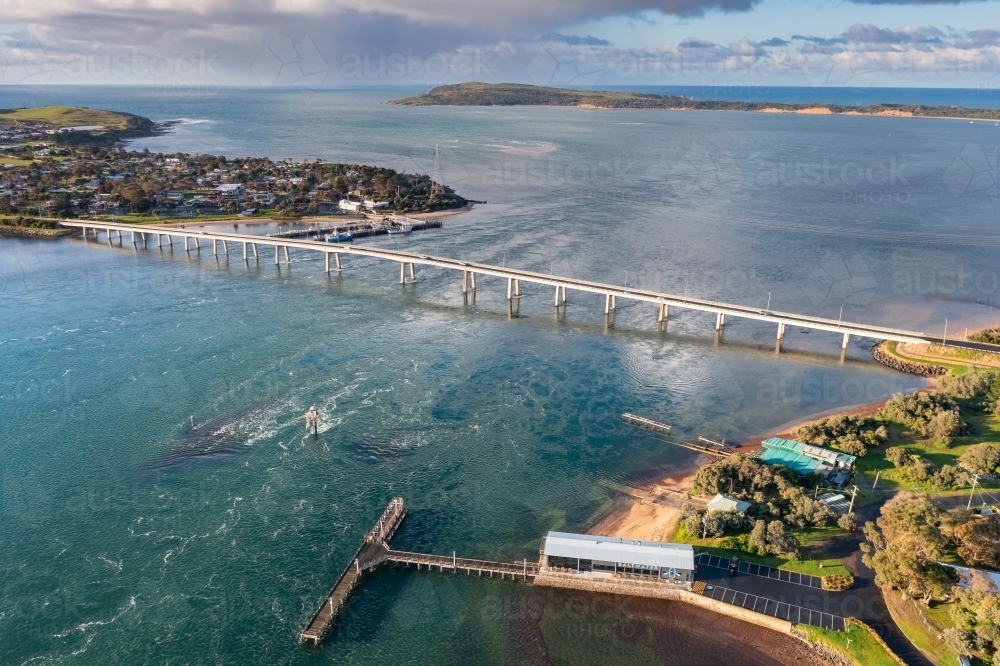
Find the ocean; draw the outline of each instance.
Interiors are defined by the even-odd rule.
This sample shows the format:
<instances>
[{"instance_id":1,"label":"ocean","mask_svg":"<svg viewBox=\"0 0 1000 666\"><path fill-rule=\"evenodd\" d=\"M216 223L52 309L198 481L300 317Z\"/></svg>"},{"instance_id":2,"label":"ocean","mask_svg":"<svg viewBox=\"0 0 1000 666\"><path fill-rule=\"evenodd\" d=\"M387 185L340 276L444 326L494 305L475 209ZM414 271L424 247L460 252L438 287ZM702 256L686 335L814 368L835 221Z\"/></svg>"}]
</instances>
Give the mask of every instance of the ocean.
<instances>
[{"instance_id":1,"label":"ocean","mask_svg":"<svg viewBox=\"0 0 1000 666\"><path fill-rule=\"evenodd\" d=\"M854 341L842 359L838 335L790 329L779 355L772 326L736 319L717 338L712 315L672 311L666 331L657 332L655 307L622 303L611 326L603 318L603 298L570 292L566 311L554 312L550 291L526 284L518 313L508 312L504 284L481 277L474 301L463 302L458 276L429 269L401 288L394 265L345 256L343 274L326 276L320 258L294 254L290 267L174 250L115 248L74 239L41 241L1 238L0 243L0 589L0 663L544 663L591 658L596 663L713 663L681 621L668 651L656 637L662 606L600 604L582 595L553 595L507 582L382 569L365 580L322 649L302 648L296 637L390 498L404 496L411 512L393 543L397 548L488 559L534 559L546 530L583 530L612 508L615 484L640 484L692 466L696 455L620 422L625 410L667 422L684 438L744 440L815 413L877 400L922 384L871 361L869 341ZM383 103L411 90L170 90L42 87L2 89L0 107L63 103L108 108L178 122L168 134L130 142L135 149L360 162L432 174L437 154L443 180L465 198L487 201L431 230L361 242L789 311L958 336L998 320L998 125L954 120L626 110L395 107ZM306 435L303 414L313 404L323 416L319 437ZM782 92L783 101L813 101L814 91ZM893 94L921 100L920 91Z\"/></svg>"}]
</instances>

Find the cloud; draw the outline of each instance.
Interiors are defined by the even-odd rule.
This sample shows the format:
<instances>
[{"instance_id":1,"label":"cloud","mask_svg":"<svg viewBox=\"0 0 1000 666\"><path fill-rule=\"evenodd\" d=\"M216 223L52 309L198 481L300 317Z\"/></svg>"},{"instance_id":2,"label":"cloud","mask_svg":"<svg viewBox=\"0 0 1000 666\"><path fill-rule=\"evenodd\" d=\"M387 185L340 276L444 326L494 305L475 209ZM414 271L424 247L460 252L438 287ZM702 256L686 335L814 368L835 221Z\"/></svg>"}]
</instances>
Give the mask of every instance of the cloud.
<instances>
[{"instance_id":1,"label":"cloud","mask_svg":"<svg viewBox=\"0 0 1000 666\"><path fill-rule=\"evenodd\" d=\"M871 24L856 23L843 33L843 38L848 41L865 44L941 44L944 34L940 29L933 27L906 27L895 30L880 28Z\"/></svg>"},{"instance_id":2,"label":"cloud","mask_svg":"<svg viewBox=\"0 0 1000 666\"><path fill-rule=\"evenodd\" d=\"M796 34L791 37L792 40L804 41L819 46L827 46L845 44L846 40L842 37L826 38L811 36L805 36Z\"/></svg>"},{"instance_id":3,"label":"cloud","mask_svg":"<svg viewBox=\"0 0 1000 666\"><path fill-rule=\"evenodd\" d=\"M613 44L609 41L588 35L583 37L572 35L564 35L556 33L551 33L542 37L539 41L562 41L570 45L597 46L609 46Z\"/></svg>"},{"instance_id":4,"label":"cloud","mask_svg":"<svg viewBox=\"0 0 1000 666\"><path fill-rule=\"evenodd\" d=\"M776 37L764 41L760 43L761 46L768 47L781 47L788 46L790 42L780 38Z\"/></svg>"}]
</instances>

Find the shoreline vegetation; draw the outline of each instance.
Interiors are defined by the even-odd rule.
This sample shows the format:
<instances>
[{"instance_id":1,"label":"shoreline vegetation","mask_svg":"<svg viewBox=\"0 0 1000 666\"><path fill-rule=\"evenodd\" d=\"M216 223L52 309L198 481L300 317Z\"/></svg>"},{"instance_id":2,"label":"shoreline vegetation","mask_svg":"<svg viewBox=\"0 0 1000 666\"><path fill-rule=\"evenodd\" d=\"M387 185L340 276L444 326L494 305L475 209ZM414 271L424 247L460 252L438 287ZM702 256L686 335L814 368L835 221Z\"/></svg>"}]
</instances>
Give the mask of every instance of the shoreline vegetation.
<instances>
[{"instance_id":1,"label":"shoreline vegetation","mask_svg":"<svg viewBox=\"0 0 1000 666\"><path fill-rule=\"evenodd\" d=\"M973 109L955 106L934 106L907 104L876 104L864 106L813 103L799 104L788 103L698 100L691 97L649 93L568 89L508 83L491 84L478 82L471 82L435 87L426 94L386 102L393 106L556 106L598 109L635 109L723 111L741 111L745 112L892 117L914 117L1000 121L1000 109Z\"/></svg>"},{"instance_id":2,"label":"shoreline vegetation","mask_svg":"<svg viewBox=\"0 0 1000 666\"><path fill-rule=\"evenodd\" d=\"M640 488L606 483L612 503L587 531L603 535L692 544L696 550L825 577L853 583L854 574L841 558L844 538L857 541L875 575L894 621L906 637L934 663L952 663L961 650L992 658L1000 648L1000 610L994 616L989 595L956 587L953 571L936 565L932 557L949 564L993 568L1000 563L1000 515L984 516L966 511L975 473L977 497L972 503L1000 514L1000 504L994 497L1000 489L1000 354L965 350L939 345L889 345L883 346L886 355L901 362L896 369L924 375L928 382L914 393L807 417L766 434L811 443L858 455L855 482L859 487L854 513L836 519L820 516L812 500L814 479L794 479L775 470L762 486L760 463L749 456L764 437L753 437L736 450L741 454L720 461L700 455L691 465ZM904 570L910 563L895 557L910 533L892 523L893 517L912 505L926 506L941 535L938 549L926 556L915 571ZM864 640L852 630L849 644L845 635L799 627L813 644L819 643L856 664L900 663L875 640ZM765 503L770 517L725 516L705 524L704 504L716 492ZM987 329L969 337L991 342L999 329ZM908 580L926 581L919 589L905 587ZM873 517L863 526L857 516L860 511ZM927 373L924 366L941 367L944 373ZM919 532L927 526L906 527Z\"/></svg>"}]
</instances>

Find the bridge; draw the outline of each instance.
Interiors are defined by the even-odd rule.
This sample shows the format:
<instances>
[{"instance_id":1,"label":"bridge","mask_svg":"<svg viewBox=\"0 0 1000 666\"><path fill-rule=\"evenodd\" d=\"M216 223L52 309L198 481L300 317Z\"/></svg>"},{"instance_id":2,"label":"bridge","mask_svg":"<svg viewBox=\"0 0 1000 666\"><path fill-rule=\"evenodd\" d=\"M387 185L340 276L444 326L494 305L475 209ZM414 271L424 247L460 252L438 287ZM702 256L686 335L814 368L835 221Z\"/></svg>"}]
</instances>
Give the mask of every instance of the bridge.
<instances>
[{"instance_id":1,"label":"bridge","mask_svg":"<svg viewBox=\"0 0 1000 666\"><path fill-rule=\"evenodd\" d=\"M210 243L214 255L230 255L230 245L242 250L243 262L260 261L264 248L273 253L274 264L291 263L290 250L318 252L325 256L325 273L342 270L341 255L367 257L398 263L400 284L416 281L416 266L453 270L461 274L460 286L463 294L477 290L477 277L488 276L507 280L507 301L522 299L521 282L543 285L554 289L554 308L566 306L568 290L604 295L604 315L609 316L616 310L618 298L648 303L656 307L658 325L664 325L672 307L716 314L715 331L722 331L729 316L766 322L775 325L777 346L779 350L788 326L830 332L842 336L841 348L845 350L851 337L910 343L939 343L944 341L941 336L933 336L925 333L780 311L762 310L755 307L547 274L527 270L396 250L326 242L314 239L284 238L188 229L161 225L138 225L92 221L61 221L62 226L80 229L86 241L92 236L100 242L99 233L104 232L108 245L124 245L123 234L130 234L133 247L147 248L154 239L158 248L182 242L186 252L199 252ZM956 347L995 350L1000 348L982 343L955 340L946 342Z\"/></svg>"}]
</instances>

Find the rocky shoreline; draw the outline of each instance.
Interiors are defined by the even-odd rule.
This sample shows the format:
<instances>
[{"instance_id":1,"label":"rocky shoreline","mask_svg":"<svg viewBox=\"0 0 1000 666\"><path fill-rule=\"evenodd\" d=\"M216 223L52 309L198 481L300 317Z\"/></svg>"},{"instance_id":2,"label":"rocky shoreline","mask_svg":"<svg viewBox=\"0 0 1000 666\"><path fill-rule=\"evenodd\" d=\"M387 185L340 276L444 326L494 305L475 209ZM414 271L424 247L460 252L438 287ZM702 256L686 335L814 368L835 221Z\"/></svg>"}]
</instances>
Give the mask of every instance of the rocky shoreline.
<instances>
[{"instance_id":1,"label":"rocky shoreline","mask_svg":"<svg viewBox=\"0 0 1000 666\"><path fill-rule=\"evenodd\" d=\"M72 235L79 232L75 229L50 229L15 226L0 225L0 235L27 238L37 238L52 239Z\"/></svg>"},{"instance_id":2,"label":"rocky shoreline","mask_svg":"<svg viewBox=\"0 0 1000 666\"><path fill-rule=\"evenodd\" d=\"M887 343L884 341L873 346L871 352L874 359L886 366L899 371L917 375L930 377L943 375L949 372L948 368L942 366L909 361L898 358L890 353L886 348Z\"/></svg>"}]
</instances>

